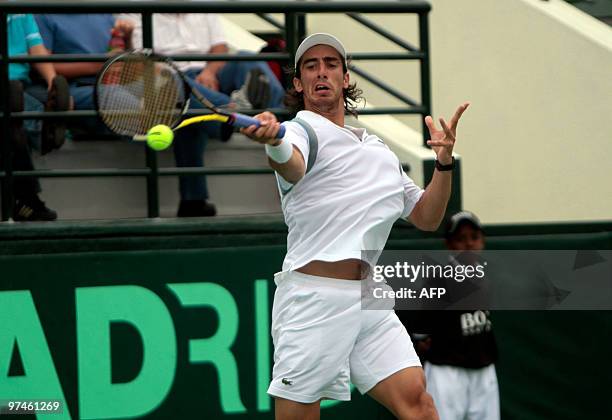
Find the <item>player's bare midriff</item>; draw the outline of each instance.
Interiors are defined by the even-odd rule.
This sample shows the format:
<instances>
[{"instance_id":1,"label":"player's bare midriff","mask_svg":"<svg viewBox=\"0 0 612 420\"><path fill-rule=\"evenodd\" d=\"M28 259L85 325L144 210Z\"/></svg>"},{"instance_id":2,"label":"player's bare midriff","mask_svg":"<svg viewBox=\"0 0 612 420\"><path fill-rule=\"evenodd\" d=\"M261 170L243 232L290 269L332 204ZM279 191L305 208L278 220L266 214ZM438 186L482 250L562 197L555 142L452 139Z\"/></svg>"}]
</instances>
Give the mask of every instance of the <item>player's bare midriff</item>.
<instances>
[{"instance_id":1,"label":"player's bare midriff","mask_svg":"<svg viewBox=\"0 0 612 420\"><path fill-rule=\"evenodd\" d=\"M331 262L318 260L312 261L296 270L297 271L305 274L336 279L351 280L361 280L364 276L365 270L362 270L362 267L367 267L367 264L358 259L346 259L348 260L335 261Z\"/></svg>"}]
</instances>

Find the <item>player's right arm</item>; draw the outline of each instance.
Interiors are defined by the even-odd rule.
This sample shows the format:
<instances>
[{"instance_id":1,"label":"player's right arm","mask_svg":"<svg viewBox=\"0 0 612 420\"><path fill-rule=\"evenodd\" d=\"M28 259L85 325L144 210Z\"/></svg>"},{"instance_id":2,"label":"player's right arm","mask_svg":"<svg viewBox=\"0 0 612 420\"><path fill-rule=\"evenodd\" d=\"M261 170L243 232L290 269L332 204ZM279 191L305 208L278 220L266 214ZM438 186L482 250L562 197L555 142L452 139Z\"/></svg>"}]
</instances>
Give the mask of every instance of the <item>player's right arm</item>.
<instances>
[{"instance_id":1,"label":"player's right arm","mask_svg":"<svg viewBox=\"0 0 612 420\"><path fill-rule=\"evenodd\" d=\"M282 143L287 142L293 148L289 159L283 163L279 163L268 154L268 160L271 167L285 180L290 183L295 184L304 176L306 168L304 156L298 147L292 144L284 138L282 139L275 138L280 128L280 125L273 113L265 112L254 117L261 122L261 127L250 126L239 131L258 143L269 145L275 148L282 147Z\"/></svg>"}]
</instances>

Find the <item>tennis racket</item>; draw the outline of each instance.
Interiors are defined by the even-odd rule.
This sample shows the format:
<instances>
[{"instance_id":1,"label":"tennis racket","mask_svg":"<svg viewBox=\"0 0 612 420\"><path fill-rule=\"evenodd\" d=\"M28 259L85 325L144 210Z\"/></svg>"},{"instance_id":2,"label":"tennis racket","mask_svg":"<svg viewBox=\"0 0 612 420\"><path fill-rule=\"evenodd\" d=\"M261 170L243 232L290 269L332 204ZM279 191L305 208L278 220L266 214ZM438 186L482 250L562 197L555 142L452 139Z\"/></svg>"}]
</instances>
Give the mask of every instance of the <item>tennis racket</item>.
<instances>
[{"instance_id":1,"label":"tennis racket","mask_svg":"<svg viewBox=\"0 0 612 420\"><path fill-rule=\"evenodd\" d=\"M196 123L208 121L217 121L239 127L260 126L260 121L247 115L219 110L199 92L169 58L156 54L149 50L138 50L124 53L114 57L105 63L97 78L94 94L96 108L104 124L115 133L128 136L137 141L146 141L148 129L163 123L174 130ZM191 94L212 112L181 120L188 109ZM276 137L282 138L286 130L282 125Z\"/></svg>"}]
</instances>

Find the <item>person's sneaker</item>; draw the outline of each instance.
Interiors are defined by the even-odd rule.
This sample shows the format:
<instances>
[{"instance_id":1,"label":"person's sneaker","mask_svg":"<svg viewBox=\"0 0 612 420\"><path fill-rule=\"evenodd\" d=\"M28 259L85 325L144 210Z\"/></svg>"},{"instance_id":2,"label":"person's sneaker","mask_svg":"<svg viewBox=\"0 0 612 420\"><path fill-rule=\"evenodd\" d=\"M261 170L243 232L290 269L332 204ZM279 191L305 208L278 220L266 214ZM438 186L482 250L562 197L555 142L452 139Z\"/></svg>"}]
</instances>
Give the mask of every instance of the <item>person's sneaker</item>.
<instances>
[{"instance_id":1,"label":"person's sneaker","mask_svg":"<svg viewBox=\"0 0 612 420\"><path fill-rule=\"evenodd\" d=\"M36 195L33 199L25 200L16 200L13 212L13 220L21 222L24 221L52 221L57 219L57 213L53 210L48 208L42 200Z\"/></svg>"},{"instance_id":2,"label":"person's sneaker","mask_svg":"<svg viewBox=\"0 0 612 420\"><path fill-rule=\"evenodd\" d=\"M259 68L257 67L250 70L246 77L245 82L241 88L231 93L231 99L239 108L248 109L263 109L267 107L271 97L271 89L269 77Z\"/></svg>"},{"instance_id":3,"label":"person's sneaker","mask_svg":"<svg viewBox=\"0 0 612 420\"><path fill-rule=\"evenodd\" d=\"M215 216L217 212L215 205L205 200L181 200L179 206L177 217L208 217Z\"/></svg>"},{"instance_id":4,"label":"person's sneaker","mask_svg":"<svg viewBox=\"0 0 612 420\"><path fill-rule=\"evenodd\" d=\"M267 108L271 98L271 87L269 77L259 68L253 68L249 73L250 77L247 84L247 97L254 109L262 109Z\"/></svg>"},{"instance_id":5,"label":"person's sneaker","mask_svg":"<svg viewBox=\"0 0 612 420\"><path fill-rule=\"evenodd\" d=\"M52 120L43 120L41 139L41 154L46 154L54 149L58 149L65 143L66 124L62 119L56 119ZM64 76L57 75L53 81L45 107L45 111L66 111L72 108L69 87L68 83Z\"/></svg>"}]
</instances>

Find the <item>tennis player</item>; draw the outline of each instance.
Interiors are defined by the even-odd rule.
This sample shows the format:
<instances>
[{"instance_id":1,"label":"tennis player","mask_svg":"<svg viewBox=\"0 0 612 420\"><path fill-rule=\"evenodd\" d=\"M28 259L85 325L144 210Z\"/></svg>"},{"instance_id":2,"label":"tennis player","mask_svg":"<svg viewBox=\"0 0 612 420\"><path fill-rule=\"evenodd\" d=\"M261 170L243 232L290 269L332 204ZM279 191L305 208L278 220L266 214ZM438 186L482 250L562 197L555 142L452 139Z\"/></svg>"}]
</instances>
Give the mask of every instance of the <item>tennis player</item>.
<instances>
[{"instance_id":1,"label":"tennis player","mask_svg":"<svg viewBox=\"0 0 612 420\"><path fill-rule=\"evenodd\" d=\"M332 35L320 33L309 36L301 43L296 53L293 86L288 95L300 111L294 120L285 123L286 133L282 140L274 139L280 125L273 114L267 112L256 116L262 122L259 128L253 126L240 130L254 140L264 144L271 166L276 172L282 197L282 208L288 228L287 251L281 272L275 275L276 290L272 314L272 335L275 347L273 377L268 393L275 398L276 419L318 419L321 399L350 400L350 379L361 393L367 393L385 406L399 419L438 419L432 398L426 393L424 374L407 332L392 310L361 310L362 251L383 249L393 223L400 217L407 218L420 229L431 231L437 229L443 217L450 194L456 126L468 103L461 105L448 124L440 118L442 130L438 130L430 116L425 119L432 138L428 143L437 155L437 169L430 184L423 191L402 171L398 158L381 140L362 129L345 125L345 111L354 112L361 91L350 82L344 45Z\"/></svg>"}]
</instances>

